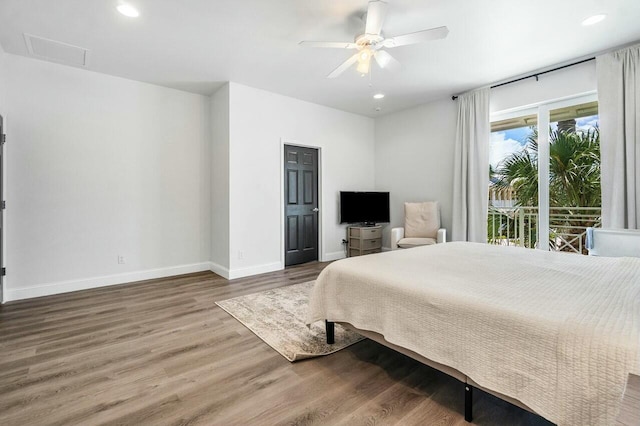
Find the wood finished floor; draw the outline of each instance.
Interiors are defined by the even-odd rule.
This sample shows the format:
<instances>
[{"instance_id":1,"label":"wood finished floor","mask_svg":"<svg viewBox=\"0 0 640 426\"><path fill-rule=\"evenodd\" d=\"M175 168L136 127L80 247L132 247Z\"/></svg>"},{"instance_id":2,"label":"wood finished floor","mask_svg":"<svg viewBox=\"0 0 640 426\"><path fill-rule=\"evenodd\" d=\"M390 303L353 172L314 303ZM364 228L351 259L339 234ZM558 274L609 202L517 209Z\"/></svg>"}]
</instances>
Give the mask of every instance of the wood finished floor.
<instances>
[{"instance_id":1,"label":"wood finished floor","mask_svg":"<svg viewBox=\"0 0 640 426\"><path fill-rule=\"evenodd\" d=\"M0 425L144 425L207 425L336 424L466 425L463 418L463 388L460 382L373 342L366 340L330 356L291 364L213 302L314 279L327 264L312 263L269 274L230 281L208 272L65 294L7 304L0 308ZM475 425L518 425L547 424L542 419L481 392L474 393Z\"/></svg>"}]
</instances>

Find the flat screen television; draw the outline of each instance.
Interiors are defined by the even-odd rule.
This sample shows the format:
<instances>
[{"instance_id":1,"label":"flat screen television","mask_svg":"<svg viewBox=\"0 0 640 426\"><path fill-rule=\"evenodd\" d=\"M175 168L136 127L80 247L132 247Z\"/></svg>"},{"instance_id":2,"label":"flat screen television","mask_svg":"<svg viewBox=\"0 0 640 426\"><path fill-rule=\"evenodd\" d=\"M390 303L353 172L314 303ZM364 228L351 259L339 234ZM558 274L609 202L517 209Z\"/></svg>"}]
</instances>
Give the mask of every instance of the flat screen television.
<instances>
[{"instance_id":1,"label":"flat screen television","mask_svg":"<svg viewBox=\"0 0 640 426\"><path fill-rule=\"evenodd\" d=\"M386 223L390 222L389 192L364 192L340 191L340 223L361 223L365 224Z\"/></svg>"}]
</instances>

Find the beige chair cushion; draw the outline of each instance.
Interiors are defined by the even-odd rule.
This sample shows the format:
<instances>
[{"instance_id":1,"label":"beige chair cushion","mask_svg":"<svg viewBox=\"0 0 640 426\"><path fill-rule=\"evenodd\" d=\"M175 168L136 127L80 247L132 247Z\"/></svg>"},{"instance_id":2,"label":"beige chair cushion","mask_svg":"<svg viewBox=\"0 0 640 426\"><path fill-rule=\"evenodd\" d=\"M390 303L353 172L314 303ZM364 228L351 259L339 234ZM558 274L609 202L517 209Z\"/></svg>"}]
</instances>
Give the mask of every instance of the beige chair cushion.
<instances>
[{"instance_id":1,"label":"beige chair cushion","mask_svg":"<svg viewBox=\"0 0 640 426\"><path fill-rule=\"evenodd\" d=\"M405 215L404 238L437 238L437 232L440 227L440 219L438 202L411 203L405 203Z\"/></svg>"},{"instance_id":2,"label":"beige chair cushion","mask_svg":"<svg viewBox=\"0 0 640 426\"><path fill-rule=\"evenodd\" d=\"M398 246L401 248L410 248L419 246L436 244L436 239L430 238L404 238L398 241Z\"/></svg>"}]
</instances>

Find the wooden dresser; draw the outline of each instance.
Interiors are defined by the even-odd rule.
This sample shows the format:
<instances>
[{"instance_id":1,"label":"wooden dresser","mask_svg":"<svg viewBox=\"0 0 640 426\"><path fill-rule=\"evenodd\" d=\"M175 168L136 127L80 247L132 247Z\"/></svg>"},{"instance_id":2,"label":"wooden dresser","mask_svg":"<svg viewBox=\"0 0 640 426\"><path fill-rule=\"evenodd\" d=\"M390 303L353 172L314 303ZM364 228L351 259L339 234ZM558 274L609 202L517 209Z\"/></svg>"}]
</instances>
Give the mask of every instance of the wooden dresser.
<instances>
[{"instance_id":1,"label":"wooden dresser","mask_svg":"<svg viewBox=\"0 0 640 426\"><path fill-rule=\"evenodd\" d=\"M365 227L351 226L348 229L348 256L350 257L382 252L382 226L369 226Z\"/></svg>"}]
</instances>

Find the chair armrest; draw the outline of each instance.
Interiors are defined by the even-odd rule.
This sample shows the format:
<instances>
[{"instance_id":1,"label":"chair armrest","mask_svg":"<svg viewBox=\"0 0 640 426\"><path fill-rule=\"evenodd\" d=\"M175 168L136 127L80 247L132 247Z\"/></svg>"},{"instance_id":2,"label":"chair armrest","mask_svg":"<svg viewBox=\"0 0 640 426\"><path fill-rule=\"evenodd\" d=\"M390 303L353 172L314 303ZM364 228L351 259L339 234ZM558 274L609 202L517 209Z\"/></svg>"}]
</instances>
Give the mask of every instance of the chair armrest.
<instances>
[{"instance_id":1,"label":"chair armrest","mask_svg":"<svg viewBox=\"0 0 640 426\"><path fill-rule=\"evenodd\" d=\"M437 243L446 243L446 229L444 228L442 228L437 231Z\"/></svg>"},{"instance_id":2,"label":"chair armrest","mask_svg":"<svg viewBox=\"0 0 640 426\"><path fill-rule=\"evenodd\" d=\"M391 240L390 242L391 246L391 250L394 250L399 249L398 243L403 237L404 239L404 229L403 227L400 227L396 228L392 228L391 231Z\"/></svg>"}]
</instances>

